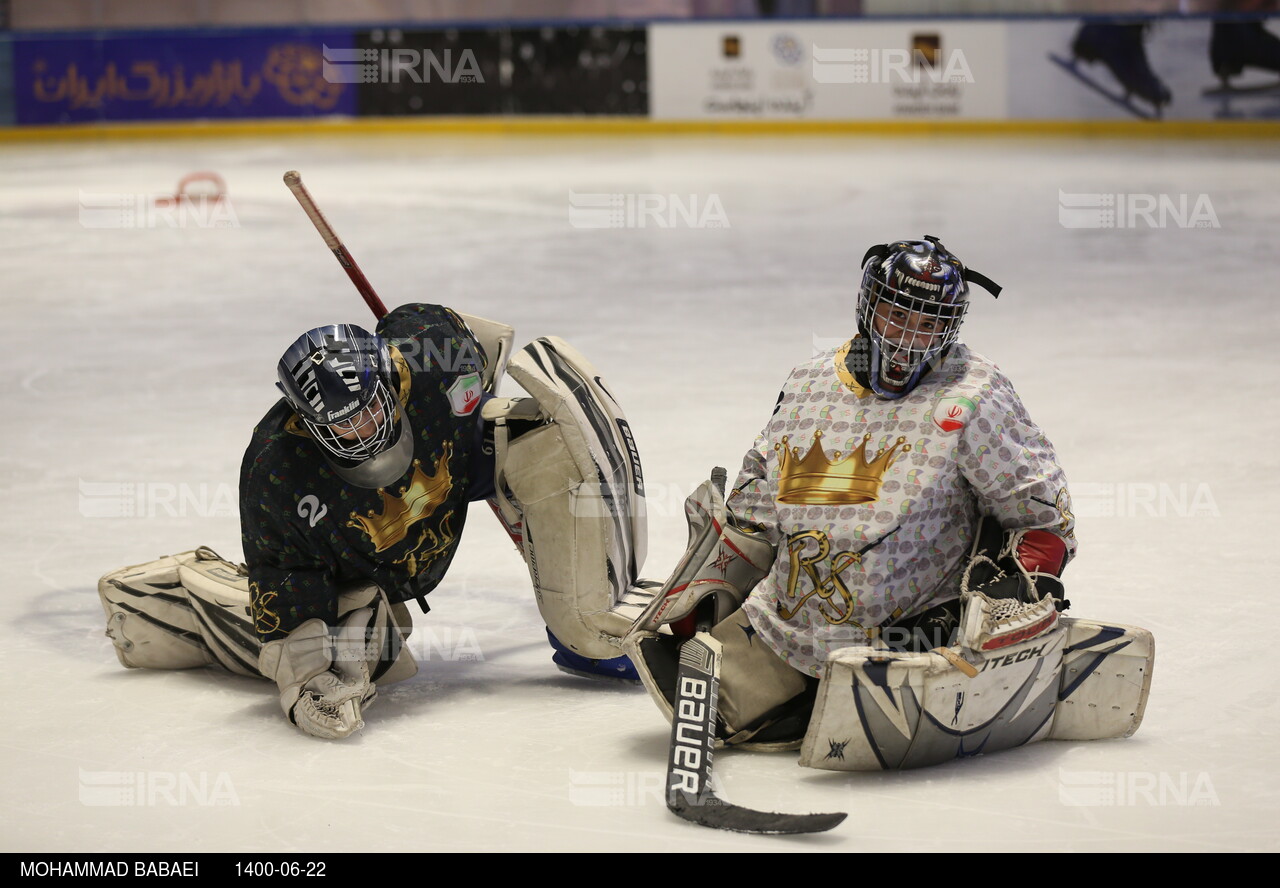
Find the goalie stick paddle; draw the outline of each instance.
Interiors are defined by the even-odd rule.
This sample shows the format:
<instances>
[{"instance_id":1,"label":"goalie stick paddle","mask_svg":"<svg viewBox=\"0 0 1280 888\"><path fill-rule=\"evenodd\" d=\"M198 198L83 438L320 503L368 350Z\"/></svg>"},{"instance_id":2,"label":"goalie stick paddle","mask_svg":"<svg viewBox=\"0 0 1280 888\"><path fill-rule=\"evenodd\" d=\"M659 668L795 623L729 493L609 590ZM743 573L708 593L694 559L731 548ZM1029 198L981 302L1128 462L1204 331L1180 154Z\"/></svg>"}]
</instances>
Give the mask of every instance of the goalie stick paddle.
<instances>
[{"instance_id":1,"label":"goalie stick paddle","mask_svg":"<svg viewBox=\"0 0 1280 888\"><path fill-rule=\"evenodd\" d=\"M302 181L299 172L290 170L284 174L284 181L324 240L326 245L336 257L377 319L382 319L387 313L387 309L360 268L317 205Z\"/></svg>"},{"instance_id":2,"label":"goalie stick paddle","mask_svg":"<svg viewBox=\"0 0 1280 888\"><path fill-rule=\"evenodd\" d=\"M719 670L722 652L720 642L710 634L711 618L705 610L699 617L695 634L681 644L667 771L667 804L670 811L683 819L707 827L754 834L799 834L827 831L846 819L846 813L814 814L794 814L761 812L732 804L715 795L710 783L717 714ZM726 474L725 469L717 467L712 473L713 481L723 493Z\"/></svg>"}]
</instances>

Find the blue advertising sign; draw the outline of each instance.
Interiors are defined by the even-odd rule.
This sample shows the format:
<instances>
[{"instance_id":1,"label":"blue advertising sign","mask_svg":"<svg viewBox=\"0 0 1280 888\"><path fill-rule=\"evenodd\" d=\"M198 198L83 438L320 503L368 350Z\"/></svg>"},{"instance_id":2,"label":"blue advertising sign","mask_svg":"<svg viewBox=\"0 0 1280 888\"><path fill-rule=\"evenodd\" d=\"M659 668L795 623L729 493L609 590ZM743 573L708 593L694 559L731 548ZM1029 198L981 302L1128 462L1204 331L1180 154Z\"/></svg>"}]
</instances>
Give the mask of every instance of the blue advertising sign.
<instances>
[{"instance_id":1,"label":"blue advertising sign","mask_svg":"<svg viewBox=\"0 0 1280 888\"><path fill-rule=\"evenodd\" d=\"M320 31L307 29L220 33L164 32L132 33L126 36L82 35L16 39L12 48L16 121L21 124L73 123L86 121L163 120L203 118L249 118L355 114L357 85L328 81L324 76L323 47L355 47L352 31Z\"/></svg>"}]
</instances>

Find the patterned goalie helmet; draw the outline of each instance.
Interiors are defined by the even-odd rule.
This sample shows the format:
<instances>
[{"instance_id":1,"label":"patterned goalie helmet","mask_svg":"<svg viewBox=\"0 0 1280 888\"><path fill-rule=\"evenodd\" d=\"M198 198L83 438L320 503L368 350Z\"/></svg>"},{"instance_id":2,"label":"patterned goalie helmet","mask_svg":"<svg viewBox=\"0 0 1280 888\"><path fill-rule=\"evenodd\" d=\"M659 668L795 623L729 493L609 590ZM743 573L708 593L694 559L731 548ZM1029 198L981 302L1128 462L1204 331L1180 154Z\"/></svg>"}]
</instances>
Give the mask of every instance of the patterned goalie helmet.
<instances>
[{"instance_id":1,"label":"patterned goalie helmet","mask_svg":"<svg viewBox=\"0 0 1280 888\"><path fill-rule=\"evenodd\" d=\"M394 392L397 388L388 345L382 338L355 325L328 325L307 331L291 344L279 361L277 386L340 476L362 487L383 487L399 478L407 469L412 456L412 435Z\"/></svg>"},{"instance_id":2,"label":"patterned goalie helmet","mask_svg":"<svg viewBox=\"0 0 1280 888\"><path fill-rule=\"evenodd\" d=\"M881 397L895 399L905 396L920 383L931 367L956 341L969 304L969 282L976 283L998 296L1001 288L988 278L970 270L935 237L926 235L923 240L903 240L870 247L863 259L864 271L858 297L857 312L858 332L870 345L866 369L870 388Z\"/></svg>"}]
</instances>

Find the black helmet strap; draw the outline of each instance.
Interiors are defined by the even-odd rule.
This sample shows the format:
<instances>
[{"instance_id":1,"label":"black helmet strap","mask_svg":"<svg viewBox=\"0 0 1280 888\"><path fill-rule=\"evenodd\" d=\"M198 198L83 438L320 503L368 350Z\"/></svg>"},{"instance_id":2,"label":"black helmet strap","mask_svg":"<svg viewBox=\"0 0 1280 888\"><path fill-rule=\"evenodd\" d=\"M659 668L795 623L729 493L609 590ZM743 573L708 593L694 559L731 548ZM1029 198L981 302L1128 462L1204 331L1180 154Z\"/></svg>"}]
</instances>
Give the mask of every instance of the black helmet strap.
<instances>
[{"instance_id":1,"label":"black helmet strap","mask_svg":"<svg viewBox=\"0 0 1280 888\"><path fill-rule=\"evenodd\" d=\"M988 277L982 274L966 268L962 275L967 283L976 284L990 292L993 297L997 299L1003 288Z\"/></svg>"},{"instance_id":2,"label":"black helmet strap","mask_svg":"<svg viewBox=\"0 0 1280 888\"><path fill-rule=\"evenodd\" d=\"M865 267L868 261L873 258L880 260L884 258L888 253L889 248L887 244L878 244L870 247L863 256L860 267Z\"/></svg>"}]
</instances>

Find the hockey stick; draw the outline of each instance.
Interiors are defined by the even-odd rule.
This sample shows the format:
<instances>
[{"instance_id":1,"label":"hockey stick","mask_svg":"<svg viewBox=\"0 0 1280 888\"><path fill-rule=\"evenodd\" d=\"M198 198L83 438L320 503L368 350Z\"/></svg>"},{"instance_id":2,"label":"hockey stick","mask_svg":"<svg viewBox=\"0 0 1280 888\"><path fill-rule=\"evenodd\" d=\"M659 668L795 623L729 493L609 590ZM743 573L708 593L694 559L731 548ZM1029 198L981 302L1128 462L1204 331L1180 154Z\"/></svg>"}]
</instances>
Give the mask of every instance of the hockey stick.
<instances>
[{"instance_id":1,"label":"hockey stick","mask_svg":"<svg viewBox=\"0 0 1280 888\"><path fill-rule=\"evenodd\" d=\"M762 812L731 804L715 795L710 783L717 717L719 673L722 651L720 642L711 635L711 609L703 608L698 615L695 634L681 644L667 772L667 807L676 815L691 822L708 827L753 834L797 834L827 831L846 819L846 813L816 814L793 814ZM726 470L718 467L712 471L712 479L723 494Z\"/></svg>"},{"instance_id":2,"label":"hockey stick","mask_svg":"<svg viewBox=\"0 0 1280 888\"><path fill-rule=\"evenodd\" d=\"M317 205L302 181L298 171L289 171L284 174L284 181L330 249L338 260L377 319L383 318L387 313L387 309L351 255Z\"/></svg>"}]
</instances>

